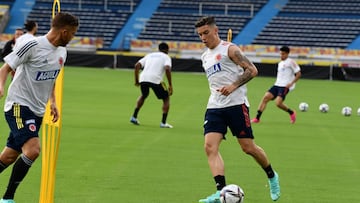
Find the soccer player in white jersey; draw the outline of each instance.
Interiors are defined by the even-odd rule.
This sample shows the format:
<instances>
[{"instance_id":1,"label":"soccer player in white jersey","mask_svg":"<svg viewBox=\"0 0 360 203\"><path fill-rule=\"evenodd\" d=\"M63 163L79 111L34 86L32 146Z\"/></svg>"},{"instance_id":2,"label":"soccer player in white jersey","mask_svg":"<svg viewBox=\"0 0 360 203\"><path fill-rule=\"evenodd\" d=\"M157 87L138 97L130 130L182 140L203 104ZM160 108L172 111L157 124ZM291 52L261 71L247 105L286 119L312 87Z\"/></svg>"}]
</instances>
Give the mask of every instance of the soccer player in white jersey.
<instances>
[{"instance_id":1,"label":"soccer player in white jersey","mask_svg":"<svg viewBox=\"0 0 360 203\"><path fill-rule=\"evenodd\" d=\"M277 72L277 76L275 84L266 92L261 101L259 105L256 117L252 119L252 123L260 123L260 118L266 107L269 101L274 100L277 107L288 113L290 117L290 121L293 125L296 120L296 111L289 108L284 102L286 96L289 92L295 88L295 83L300 79L301 75L301 70L299 66L293 59L289 58L290 49L286 46L280 47L280 56L281 60L278 64Z\"/></svg>"},{"instance_id":2,"label":"soccer player in white jersey","mask_svg":"<svg viewBox=\"0 0 360 203\"><path fill-rule=\"evenodd\" d=\"M25 41L27 41L31 39L35 38L35 34L37 33L38 27L37 23L34 21L29 20L24 24L24 28L26 31L27 32L16 39L16 44L14 45L14 49ZM13 71L11 71L12 78L13 77L14 77L15 72Z\"/></svg>"},{"instance_id":3,"label":"soccer player in white jersey","mask_svg":"<svg viewBox=\"0 0 360 203\"><path fill-rule=\"evenodd\" d=\"M38 29L38 25L35 21L29 20L27 20L24 24L24 28L26 31L26 33L20 36L16 41L15 47L22 43L24 41L29 40L35 37L36 34Z\"/></svg>"},{"instance_id":4,"label":"soccer player in white jersey","mask_svg":"<svg viewBox=\"0 0 360 203\"><path fill-rule=\"evenodd\" d=\"M170 106L170 95L172 95L173 91L171 75L171 70L172 62L170 57L168 56L169 48L168 44L164 43L160 43L158 46L159 51L148 54L139 60L135 65L135 85L140 87L141 91L141 95L138 97L135 109L131 118L130 122L136 125L140 124L137 118L139 110L143 105L147 97L148 98L150 87L158 98L163 100L162 113L162 118L160 124L160 128L170 128L174 127L166 122ZM165 84L162 80L165 73L168 81L168 90ZM141 68L143 68L140 74L140 80L139 77L139 73Z\"/></svg>"},{"instance_id":5,"label":"soccer player in white jersey","mask_svg":"<svg viewBox=\"0 0 360 203\"><path fill-rule=\"evenodd\" d=\"M53 115L53 122L57 121L59 117L55 97L54 87L56 79L65 62L67 54L65 47L74 36L78 28L79 24L78 18L68 13L58 13L53 19L50 30L46 35L25 41L15 48L9 55L5 57L5 63L0 70L0 98L4 95L5 88L7 77L11 70L16 70L15 75L9 87L4 107L5 117L10 129L9 136L6 145L0 155L0 173L13 163L14 163L6 191L0 203L14 203L14 197L16 189L28 172L31 166L38 157L40 152L40 141L38 133L41 126L43 116L45 112L46 104L50 99L51 114Z\"/></svg>"},{"instance_id":6,"label":"soccer player in white jersey","mask_svg":"<svg viewBox=\"0 0 360 203\"><path fill-rule=\"evenodd\" d=\"M262 148L255 144L249 115L246 83L256 76L258 72L255 66L242 52L238 46L220 39L214 17L202 17L196 22L195 27L201 40L208 49L201 55L202 64L209 82L210 94L205 115L204 128L204 146L210 169L216 184L216 192L204 199L199 200L199 202L206 203L220 203L220 191L226 184L224 162L219 151L219 147L227 132L228 127L234 137L235 136L243 151L254 158L256 162L260 165L267 175L270 187L270 193L272 200L276 201L280 196L279 176L273 169L265 152Z\"/></svg>"}]
</instances>

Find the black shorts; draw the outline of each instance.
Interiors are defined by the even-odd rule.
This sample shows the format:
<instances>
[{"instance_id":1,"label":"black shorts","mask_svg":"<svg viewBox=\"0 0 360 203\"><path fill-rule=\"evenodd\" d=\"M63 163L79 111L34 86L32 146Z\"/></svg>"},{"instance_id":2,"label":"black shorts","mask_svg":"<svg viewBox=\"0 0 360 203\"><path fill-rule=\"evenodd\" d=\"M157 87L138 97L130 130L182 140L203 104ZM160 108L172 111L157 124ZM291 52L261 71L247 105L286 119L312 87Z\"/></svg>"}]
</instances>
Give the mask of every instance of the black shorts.
<instances>
[{"instance_id":1,"label":"black shorts","mask_svg":"<svg viewBox=\"0 0 360 203\"><path fill-rule=\"evenodd\" d=\"M268 91L269 92L274 96L273 100L274 99L279 96L280 97L284 100L285 100L287 94L289 93L289 89L285 87L276 86L272 86Z\"/></svg>"},{"instance_id":2,"label":"black shorts","mask_svg":"<svg viewBox=\"0 0 360 203\"><path fill-rule=\"evenodd\" d=\"M211 132L217 132L223 134L224 139L228 126L232 133L232 134L238 138L254 138L252 131L249 114L248 107L244 104L239 105L218 109L207 109L205 116L204 127L204 135Z\"/></svg>"},{"instance_id":3,"label":"black shorts","mask_svg":"<svg viewBox=\"0 0 360 203\"><path fill-rule=\"evenodd\" d=\"M21 153L21 149L25 142L34 137L38 137L38 133L41 126L42 121L42 117L37 116L26 106L22 106L18 104L14 104L11 110L5 112L5 117L8 124L10 128L9 136L7 142L7 146Z\"/></svg>"},{"instance_id":4,"label":"black shorts","mask_svg":"<svg viewBox=\"0 0 360 203\"><path fill-rule=\"evenodd\" d=\"M148 82L141 82L140 85L142 96L146 98L149 94L149 89L151 88L159 100L160 99L165 99L169 97L169 95L168 91L164 82L160 83L161 84L156 84Z\"/></svg>"}]
</instances>

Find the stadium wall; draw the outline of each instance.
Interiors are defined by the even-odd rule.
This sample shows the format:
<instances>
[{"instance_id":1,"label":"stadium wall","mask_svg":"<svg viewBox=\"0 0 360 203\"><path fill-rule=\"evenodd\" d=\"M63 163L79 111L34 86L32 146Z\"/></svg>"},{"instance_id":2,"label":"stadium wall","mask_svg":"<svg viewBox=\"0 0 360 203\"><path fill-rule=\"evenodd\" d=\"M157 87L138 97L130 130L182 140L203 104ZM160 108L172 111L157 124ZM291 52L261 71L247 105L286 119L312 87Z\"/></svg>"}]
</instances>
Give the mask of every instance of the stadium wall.
<instances>
[{"instance_id":1,"label":"stadium wall","mask_svg":"<svg viewBox=\"0 0 360 203\"><path fill-rule=\"evenodd\" d=\"M135 64L142 56L129 56L113 54L88 54L72 52L69 51L67 60L65 66L78 66L100 68L110 68L133 69ZM354 67L347 67L325 66L305 65L301 65L302 73L302 78L313 79L338 80L351 81L360 81L360 68ZM173 58L173 65L172 70L182 72L203 72L201 61L198 59L185 59ZM254 63L258 68L259 72L259 76L272 77L276 77L277 68L277 64L275 63L272 64L268 63Z\"/></svg>"}]
</instances>

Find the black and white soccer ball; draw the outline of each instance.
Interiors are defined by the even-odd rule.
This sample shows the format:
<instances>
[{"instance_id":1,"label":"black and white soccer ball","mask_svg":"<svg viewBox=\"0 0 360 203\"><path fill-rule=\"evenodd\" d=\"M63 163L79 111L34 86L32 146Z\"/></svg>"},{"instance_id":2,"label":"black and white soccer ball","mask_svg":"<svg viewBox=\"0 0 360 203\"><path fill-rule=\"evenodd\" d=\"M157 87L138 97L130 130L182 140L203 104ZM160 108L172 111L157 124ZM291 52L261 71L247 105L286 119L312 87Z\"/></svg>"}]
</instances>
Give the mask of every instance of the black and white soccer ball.
<instances>
[{"instance_id":1,"label":"black and white soccer ball","mask_svg":"<svg viewBox=\"0 0 360 203\"><path fill-rule=\"evenodd\" d=\"M220 195L220 199L221 203L243 203L244 199L244 193L243 189L239 186L235 184L231 184L226 186L221 190Z\"/></svg>"},{"instance_id":2,"label":"black and white soccer ball","mask_svg":"<svg viewBox=\"0 0 360 203\"><path fill-rule=\"evenodd\" d=\"M352 108L347 106L345 107L343 107L341 113L345 116L351 116L352 112Z\"/></svg>"},{"instance_id":3,"label":"black and white soccer ball","mask_svg":"<svg viewBox=\"0 0 360 203\"><path fill-rule=\"evenodd\" d=\"M329 105L325 103L321 104L319 107L319 111L323 113L327 113L329 110Z\"/></svg>"},{"instance_id":4,"label":"black and white soccer ball","mask_svg":"<svg viewBox=\"0 0 360 203\"><path fill-rule=\"evenodd\" d=\"M309 105L305 102L301 102L299 105L299 110L303 112L304 112L308 111Z\"/></svg>"}]
</instances>

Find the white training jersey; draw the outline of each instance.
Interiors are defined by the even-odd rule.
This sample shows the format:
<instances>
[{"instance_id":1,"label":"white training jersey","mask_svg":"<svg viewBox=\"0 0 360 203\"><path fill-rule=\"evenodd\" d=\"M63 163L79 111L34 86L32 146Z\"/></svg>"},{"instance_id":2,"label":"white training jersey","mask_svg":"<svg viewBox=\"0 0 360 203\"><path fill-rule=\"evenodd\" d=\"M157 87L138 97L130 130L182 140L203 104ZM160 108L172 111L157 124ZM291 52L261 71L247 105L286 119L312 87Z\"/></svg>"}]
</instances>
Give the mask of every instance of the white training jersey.
<instances>
[{"instance_id":1,"label":"white training jersey","mask_svg":"<svg viewBox=\"0 0 360 203\"><path fill-rule=\"evenodd\" d=\"M35 37L35 36L29 33L26 33L22 35L16 39L16 41L15 45L13 49L14 49L24 42L30 40L30 39L34 39Z\"/></svg>"},{"instance_id":2,"label":"white training jersey","mask_svg":"<svg viewBox=\"0 0 360 203\"><path fill-rule=\"evenodd\" d=\"M14 103L17 103L24 106L28 106L36 115L42 117L45 112L46 104L51 94L56 79L65 62L67 54L65 47L56 47L51 44L45 36L41 36L22 43L7 56L3 59L16 72L12 81L8 89L8 93L5 102L4 111L9 111Z\"/></svg>"},{"instance_id":3,"label":"white training jersey","mask_svg":"<svg viewBox=\"0 0 360 203\"><path fill-rule=\"evenodd\" d=\"M148 54L142 58L138 61L140 63L143 68L142 72L140 74L139 82L150 82L156 84L160 84L163 79L163 78L165 71L165 66L169 66L171 69L172 63L171 58L166 54L162 52L154 52Z\"/></svg>"},{"instance_id":4,"label":"white training jersey","mask_svg":"<svg viewBox=\"0 0 360 203\"><path fill-rule=\"evenodd\" d=\"M229 58L228 54L228 50L230 45L235 45L229 42L221 41L217 47L213 49L208 49L201 55L202 64L209 82L210 94L207 106L208 109L217 108L222 108L236 105L245 104L249 107L249 103L247 97L247 88L245 84L238 88L228 96L222 95L220 92L216 91L224 86L229 85L238 80L239 76L243 74L244 70L243 68L236 64Z\"/></svg>"},{"instance_id":5,"label":"white training jersey","mask_svg":"<svg viewBox=\"0 0 360 203\"><path fill-rule=\"evenodd\" d=\"M284 87L291 82L292 82L295 77L295 74L300 71L300 67L299 66L293 59L289 58L283 60L278 63L277 76L277 77L276 81L274 85L277 86ZM292 84L294 85L290 87L290 91L291 90L295 88L295 84Z\"/></svg>"}]
</instances>

